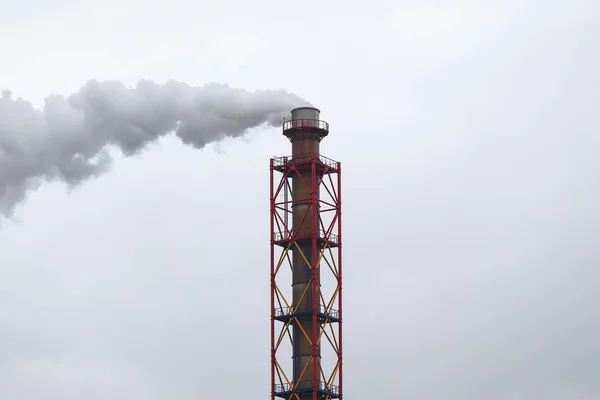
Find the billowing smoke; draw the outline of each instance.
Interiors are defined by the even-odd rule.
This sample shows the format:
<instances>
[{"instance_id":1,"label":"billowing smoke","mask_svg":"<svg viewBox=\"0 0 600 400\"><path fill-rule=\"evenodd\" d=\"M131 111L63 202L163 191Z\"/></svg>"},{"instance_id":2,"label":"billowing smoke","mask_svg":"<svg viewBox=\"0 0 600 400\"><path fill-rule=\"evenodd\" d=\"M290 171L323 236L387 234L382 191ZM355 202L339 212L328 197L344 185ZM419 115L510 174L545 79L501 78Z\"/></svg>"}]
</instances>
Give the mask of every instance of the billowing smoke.
<instances>
[{"instance_id":1,"label":"billowing smoke","mask_svg":"<svg viewBox=\"0 0 600 400\"><path fill-rule=\"evenodd\" d=\"M77 92L68 97L56 95L46 98L43 110L37 110L28 102L21 99L13 99L10 91L3 91L0 100L0 215L10 216L19 202L23 200L28 192L44 182L57 180L73 185L102 173L110 164L109 148L116 147L125 155L136 154L149 143L166 134L173 132L185 143L198 148L227 137L236 137L244 134L248 129L264 125L279 125L292 108L310 103L283 90L271 90L250 92L219 84L208 84L202 87L192 87L184 83L173 81L163 84L142 80L133 88L127 88L123 83L111 81L101 82L91 80Z\"/></svg>"}]
</instances>

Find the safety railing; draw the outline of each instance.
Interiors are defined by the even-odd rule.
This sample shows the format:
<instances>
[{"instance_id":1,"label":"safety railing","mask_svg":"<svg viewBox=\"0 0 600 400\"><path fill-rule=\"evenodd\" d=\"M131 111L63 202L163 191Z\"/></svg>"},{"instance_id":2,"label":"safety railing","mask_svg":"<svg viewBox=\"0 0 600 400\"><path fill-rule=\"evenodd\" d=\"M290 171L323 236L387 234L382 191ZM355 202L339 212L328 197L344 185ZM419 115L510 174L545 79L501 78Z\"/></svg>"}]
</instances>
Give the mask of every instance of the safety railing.
<instances>
[{"instance_id":1,"label":"safety railing","mask_svg":"<svg viewBox=\"0 0 600 400\"><path fill-rule=\"evenodd\" d=\"M331 168L337 168L338 162L334 160L324 156L314 153L306 153L298 155L290 156L275 157L273 163L275 167L284 166L288 166L294 164L309 162L313 160L313 157L318 162Z\"/></svg>"},{"instance_id":2,"label":"safety railing","mask_svg":"<svg viewBox=\"0 0 600 400\"><path fill-rule=\"evenodd\" d=\"M324 130L328 132L329 130L329 124L325 121L313 119L295 119L284 122L283 127L284 133L286 130L295 129L311 128Z\"/></svg>"},{"instance_id":3,"label":"safety railing","mask_svg":"<svg viewBox=\"0 0 600 400\"><path fill-rule=\"evenodd\" d=\"M319 155L318 158L321 163L331 168L337 168L338 164L338 162L332 159L328 158L324 156Z\"/></svg>"},{"instance_id":4,"label":"safety railing","mask_svg":"<svg viewBox=\"0 0 600 400\"><path fill-rule=\"evenodd\" d=\"M323 391L328 393L332 395L340 395L340 390L339 386L328 384L322 381L317 381L317 390ZM298 390L291 385L287 383L281 384L275 384L275 393L290 393ZM305 388L300 389L305 391ZM310 390L312 388L306 388Z\"/></svg>"},{"instance_id":5,"label":"safety railing","mask_svg":"<svg viewBox=\"0 0 600 400\"><path fill-rule=\"evenodd\" d=\"M303 304L305 305L287 307L289 306L283 306L275 309L274 311L275 317L281 317L298 314L303 314L312 313L312 305L308 304ZM335 319L339 319L339 311L334 309L327 310L325 306L320 303L317 307L317 314L323 314Z\"/></svg>"},{"instance_id":6,"label":"safety railing","mask_svg":"<svg viewBox=\"0 0 600 400\"><path fill-rule=\"evenodd\" d=\"M279 241L298 240L302 239L311 238L313 234L313 229L309 228L303 228L305 229L300 229L295 232L276 232L272 235L275 242ZM332 243L338 243L338 235L331 233L327 236L327 232L322 229L317 229L316 234L317 238L325 240Z\"/></svg>"}]
</instances>

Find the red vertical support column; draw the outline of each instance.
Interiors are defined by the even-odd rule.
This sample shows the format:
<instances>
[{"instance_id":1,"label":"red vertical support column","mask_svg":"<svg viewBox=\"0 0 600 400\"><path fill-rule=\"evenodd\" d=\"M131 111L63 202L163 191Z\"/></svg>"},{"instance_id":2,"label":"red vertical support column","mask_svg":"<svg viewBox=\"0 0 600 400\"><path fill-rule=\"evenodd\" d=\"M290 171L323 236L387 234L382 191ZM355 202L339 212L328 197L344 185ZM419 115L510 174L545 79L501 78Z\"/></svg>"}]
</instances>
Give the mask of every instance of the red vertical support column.
<instances>
[{"instance_id":1,"label":"red vertical support column","mask_svg":"<svg viewBox=\"0 0 600 400\"><path fill-rule=\"evenodd\" d=\"M320 303L317 290L318 283L317 243L319 228L317 215L319 210L319 206L317 196L318 190L317 186L316 165L316 153L311 152L311 192L312 214L312 230L311 234L312 238L312 277L312 320L312 344L313 366L313 400L317 400L317 392L319 384L318 380L319 364L317 322L318 324L317 314L317 310Z\"/></svg>"},{"instance_id":2,"label":"red vertical support column","mask_svg":"<svg viewBox=\"0 0 600 400\"><path fill-rule=\"evenodd\" d=\"M275 355L275 318L274 314L275 306L275 250L273 233L275 229L275 213L274 182L274 161L272 158L270 161L270 310L270 316L271 324L270 328L271 334L271 341L270 345L271 357L271 400L275 400L275 364L276 360Z\"/></svg>"},{"instance_id":3,"label":"red vertical support column","mask_svg":"<svg viewBox=\"0 0 600 400\"><path fill-rule=\"evenodd\" d=\"M339 391L340 399L343 399L343 352L342 337L343 315L342 305L343 305L342 297L343 292L342 275L342 242L343 244L342 235L342 188L341 184L342 178L342 171L341 164L339 161L337 164L338 175L337 186L337 202L336 207L338 234L338 275L337 280L339 295L339 318L338 331L339 349L338 353L339 371L339 376L338 380L339 384Z\"/></svg>"}]
</instances>

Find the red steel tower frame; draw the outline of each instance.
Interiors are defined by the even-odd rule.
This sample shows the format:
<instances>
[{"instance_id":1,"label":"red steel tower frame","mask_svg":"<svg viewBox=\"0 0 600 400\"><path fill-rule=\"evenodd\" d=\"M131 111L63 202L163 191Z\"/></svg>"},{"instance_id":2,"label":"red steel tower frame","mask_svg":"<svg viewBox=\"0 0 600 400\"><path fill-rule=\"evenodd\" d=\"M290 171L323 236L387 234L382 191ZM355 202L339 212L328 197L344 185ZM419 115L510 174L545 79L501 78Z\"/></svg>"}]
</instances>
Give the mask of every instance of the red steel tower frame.
<instances>
[{"instance_id":1,"label":"red steel tower frame","mask_svg":"<svg viewBox=\"0 0 600 400\"><path fill-rule=\"evenodd\" d=\"M270 159L271 269L271 399L319 400L342 399L342 281L341 164L319 154L320 141L329 134L329 125L319 119L320 110L312 107L303 107L292 110L292 120L283 123L283 133L292 142L292 155Z\"/></svg>"}]
</instances>

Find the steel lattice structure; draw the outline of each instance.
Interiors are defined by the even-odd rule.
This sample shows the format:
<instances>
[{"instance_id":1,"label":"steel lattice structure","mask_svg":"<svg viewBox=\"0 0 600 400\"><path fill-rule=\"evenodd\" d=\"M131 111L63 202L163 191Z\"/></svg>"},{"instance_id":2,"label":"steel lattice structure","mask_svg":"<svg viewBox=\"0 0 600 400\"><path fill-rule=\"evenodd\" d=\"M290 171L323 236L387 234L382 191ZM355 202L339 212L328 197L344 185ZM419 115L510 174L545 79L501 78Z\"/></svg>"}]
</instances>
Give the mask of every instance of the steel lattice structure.
<instances>
[{"instance_id":1,"label":"steel lattice structure","mask_svg":"<svg viewBox=\"0 0 600 400\"><path fill-rule=\"evenodd\" d=\"M292 120L283 124L283 133L292 141L292 156L272 158L270 164L271 192L270 196L271 228L271 399L279 398L303 400L342 399L342 279L341 164L319 154L320 141L329 133L328 123L319 120L319 111L311 106L292 110Z\"/></svg>"}]
</instances>

